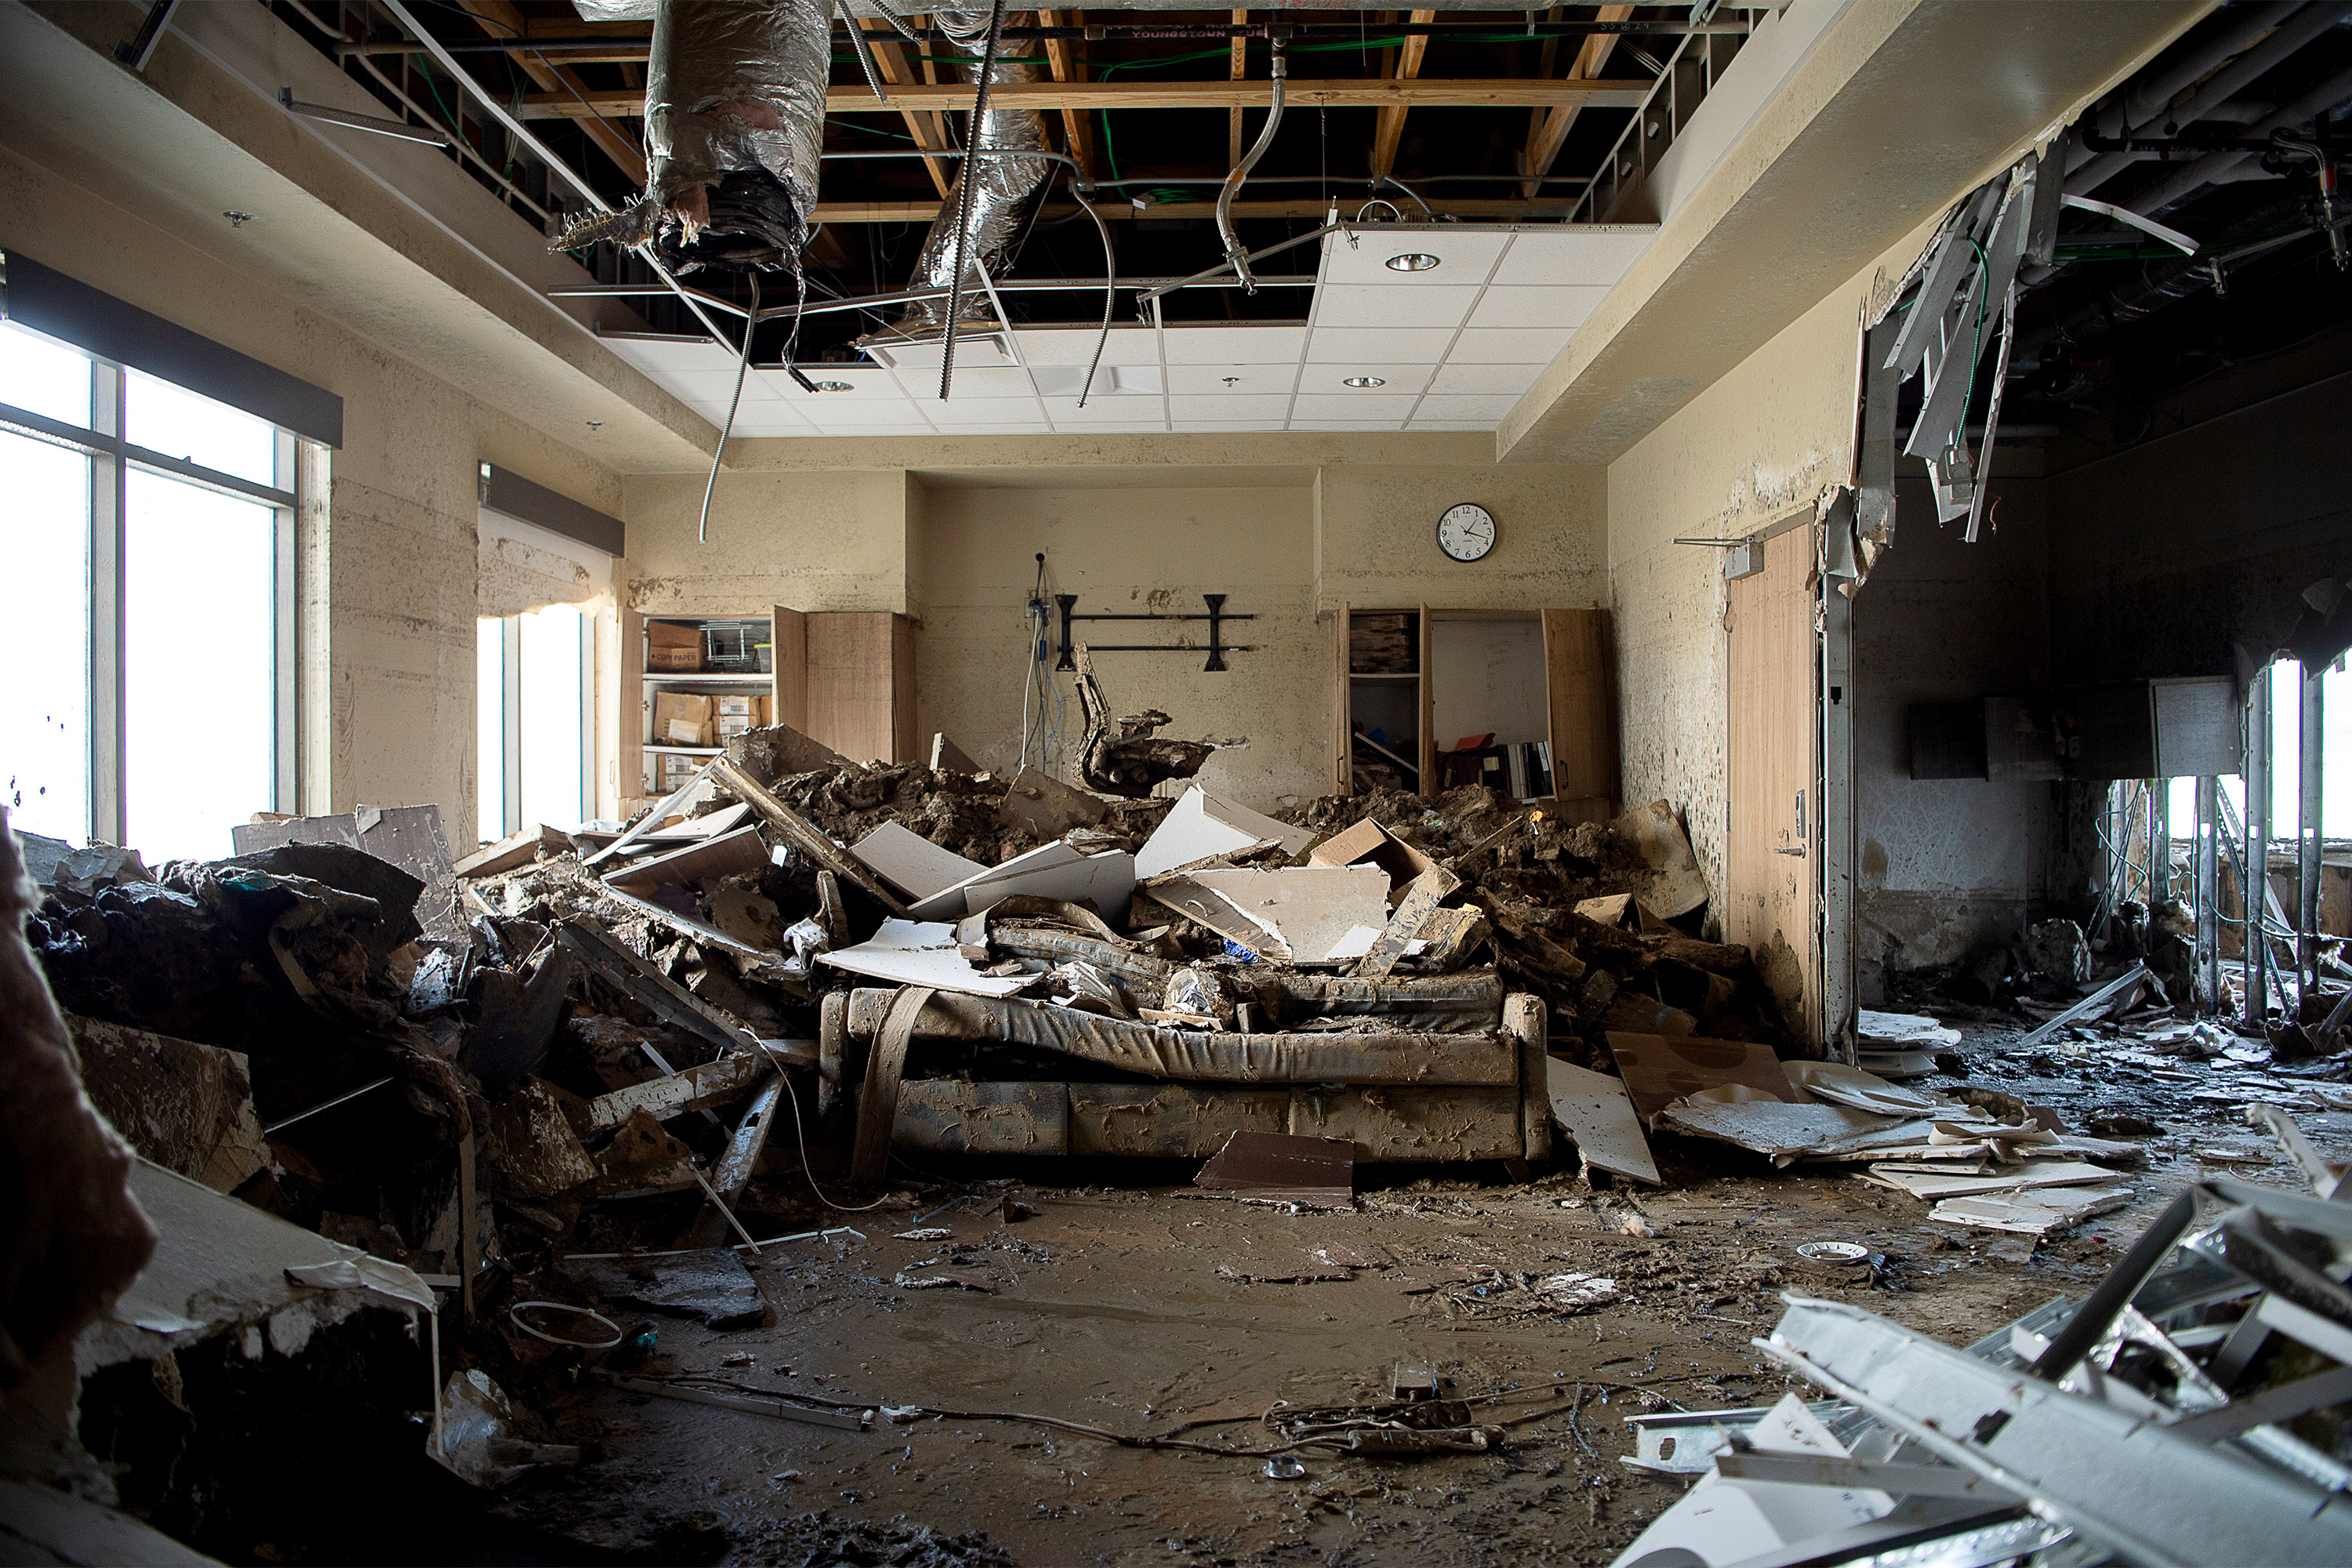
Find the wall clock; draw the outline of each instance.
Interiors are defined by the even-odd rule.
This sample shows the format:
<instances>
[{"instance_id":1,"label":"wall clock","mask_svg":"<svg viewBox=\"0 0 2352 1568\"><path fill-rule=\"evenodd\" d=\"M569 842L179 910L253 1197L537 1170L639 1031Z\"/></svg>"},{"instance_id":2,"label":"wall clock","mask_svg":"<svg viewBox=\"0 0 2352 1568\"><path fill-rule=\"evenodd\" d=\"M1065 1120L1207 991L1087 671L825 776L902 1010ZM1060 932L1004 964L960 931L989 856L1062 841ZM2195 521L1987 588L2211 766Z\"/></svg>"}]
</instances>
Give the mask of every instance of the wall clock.
<instances>
[{"instance_id":1,"label":"wall clock","mask_svg":"<svg viewBox=\"0 0 2352 1568\"><path fill-rule=\"evenodd\" d=\"M1460 563L1476 562L1491 552L1496 541L1496 524L1491 513L1477 504L1465 502L1451 507L1441 515L1436 527L1437 542L1447 556Z\"/></svg>"}]
</instances>

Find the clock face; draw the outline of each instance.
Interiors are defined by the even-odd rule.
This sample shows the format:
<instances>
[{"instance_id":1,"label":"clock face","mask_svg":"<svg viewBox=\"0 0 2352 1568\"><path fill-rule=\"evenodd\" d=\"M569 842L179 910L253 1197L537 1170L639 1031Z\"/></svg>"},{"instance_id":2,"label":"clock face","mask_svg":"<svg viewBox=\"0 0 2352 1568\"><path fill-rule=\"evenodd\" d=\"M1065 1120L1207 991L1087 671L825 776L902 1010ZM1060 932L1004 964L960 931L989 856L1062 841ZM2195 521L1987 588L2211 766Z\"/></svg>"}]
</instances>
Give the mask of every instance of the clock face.
<instances>
[{"instance_id":1,"label":"clock face","mask_svg":"<svg viewBox=\"0 0 2352 1568\"><path fill-rule=\"evenodd\" d=\"M1491 512L1474 503L1463 503L1448 509L1439 519L1436 531L1437 542L1446 555L1459 562L1474 562L1485 557L1492 549L1496 540L1496 526Z\"/></svg>"}]
</instances>

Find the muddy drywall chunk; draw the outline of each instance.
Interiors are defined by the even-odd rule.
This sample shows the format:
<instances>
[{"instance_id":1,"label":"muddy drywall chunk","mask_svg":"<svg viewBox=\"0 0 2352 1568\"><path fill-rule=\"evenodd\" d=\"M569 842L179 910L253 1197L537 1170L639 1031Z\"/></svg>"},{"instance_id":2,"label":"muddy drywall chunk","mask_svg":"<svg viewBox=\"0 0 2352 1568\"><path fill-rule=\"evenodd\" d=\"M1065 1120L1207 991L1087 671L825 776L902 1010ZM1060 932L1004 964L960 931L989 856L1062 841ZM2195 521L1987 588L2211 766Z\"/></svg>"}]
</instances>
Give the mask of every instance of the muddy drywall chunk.
<instances>
[{"instance_id":1,"label":"muddy drywall chunk","mask_svg":"<svg viewBox=\"0 0 2352 1568\"><path fill-rule=\"evenodd\" d=\"M520 1198L543 1198L583 1185L596 1179L598 1169L583 1146L573 1126L585 1110L576 1097L544 1080L532 1078L518 1085L491 1112L489 1131L498 1165L508 1189Z\"/></svg>"},{"instance_id":2,"label":"muddy drywall chunk","mask_svg":"<svg viewBox=\"0 0 2352 1568\"><path fill-rule=\"evenodd\" d=\"M1674 1100L1728 1084L1740 1084L1769 1099L1793 1101L1796 1096L1772 1048L1752 1042L1612 1032L1607 1038L1637 1113L1647 1121Z\"/></svg>"},{"instance_id":3,"label":"muddy drywall chunk","mask_svg":"<svg viewBox=\"0 0 2352 1568\"><path fill-rule=\"evenodd\" d=\"M1239 1195L1328 1206L1352 1206L1354 1147L1345 1140L1245 1131L1234 1133L1196 1176L1193 1184L1205 1190L1230 1192Z\"/></svg>"},{"instance_id":4,"label":"muddy drywall chunk","mask_svg":"<svg viewBox=\"0 0 2352 1568\"><path fill-rule=\"evenodd\" d=\"M68 1026L81 1060L83 1088L98 1110L142 1156L218 1192L228 1193L272 1163L254 1106L245 1055L101 1021L68 1016Z\"/></svg>"},{"instance_id":5,"label":"muddy drywall chunk","mask_svg":"<svg viewBox=\"0 0 2352 1568\"><path fill-rule=\"evenodd\" d=\"M1101 823L1109 807L1103 800L1031 767L1024 767L1013 781L999 808L999 820L1006 826L1018 828L1044 840L1057 839L1074 829Z\"/></svg>"},{"instance_id":6,"label":"muddy drywall chunk","mask_svg":"<svg viewBox=\"0 0 2352 1568\"><path fill-rule=\"evenodd\" d=\"M1610 831L1633 845L1647 872L1633 893L1638 902L1652 914L1670 919L1701 908L1707 900L1707 889L1685 833L1669 802L1658 801L1629 812L1610 824Z\"/></svg>"},{"instance_id":7,"label":"muddy drywall chunk","mask_svg":"<svg viewBox=\"0 0 2352 1568\"><path fill-rule=\"evenodd\" d=\"M640 1258L566 1261L563 1268L601 1300L699 1321L715 1330L755 1327L765 1320L766 1304L754 1279L735 1251L723 1247Z\"/></svg>"},{"instance_id":8,"label":"muddy drywall chunk","mask_svg":"<svg viewBox=\"0 0 2352 1568\"><path fill-rule=\"evenodd\" d=\"M1588 1173L1594 1168L1654 1184L1662 1183L1640 1121L1622 1080L1554 1058L1546 1058L1547 1094L1556 1120L1573 1141Z\"/></svg>"}]
</instances>

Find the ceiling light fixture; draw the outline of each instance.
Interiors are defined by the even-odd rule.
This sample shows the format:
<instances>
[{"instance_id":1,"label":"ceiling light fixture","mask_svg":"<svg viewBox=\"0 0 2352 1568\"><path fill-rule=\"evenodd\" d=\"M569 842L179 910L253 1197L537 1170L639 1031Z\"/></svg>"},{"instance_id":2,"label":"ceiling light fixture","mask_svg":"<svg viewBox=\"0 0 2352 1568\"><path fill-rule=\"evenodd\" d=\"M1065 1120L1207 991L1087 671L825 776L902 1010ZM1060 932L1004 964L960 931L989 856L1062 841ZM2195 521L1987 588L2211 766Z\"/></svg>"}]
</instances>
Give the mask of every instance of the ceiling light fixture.
<instances>
[{"instance_id":1,"label":"ceiling light fixture","mask_svg":"<svg viewBox=\"0 0 2352 1568\"><path fill-rule=\"evenodd\" d=\"M1360 389L1374 388L1385 385L1385 378L1360 375L1344 378L1342 384L1349 387Z\"/></svg>"},{"instance_id":2,"label":"ceiling light fixture","mask_svg":"<svg viewBox=\"0 0 2352 1568\"><path fill-rule=\"evenodd\" d=\"M819 393L845 393L856 390L853 384L835 380L815 381L811 390Z\"/></svg>"},{"instance_id":3,"label":"ceiling light fixture","mask_svg":"<svg viewBox=\"0 0 2352 1568\"><path fill-rule=\"evenodd\" d=\"M1421 272L1433 269L1441 264L1441 258L1428 253L1404 253L1390 258L1384 264L1389 269L1407 273Z\"/></svg>"}]
</instances>

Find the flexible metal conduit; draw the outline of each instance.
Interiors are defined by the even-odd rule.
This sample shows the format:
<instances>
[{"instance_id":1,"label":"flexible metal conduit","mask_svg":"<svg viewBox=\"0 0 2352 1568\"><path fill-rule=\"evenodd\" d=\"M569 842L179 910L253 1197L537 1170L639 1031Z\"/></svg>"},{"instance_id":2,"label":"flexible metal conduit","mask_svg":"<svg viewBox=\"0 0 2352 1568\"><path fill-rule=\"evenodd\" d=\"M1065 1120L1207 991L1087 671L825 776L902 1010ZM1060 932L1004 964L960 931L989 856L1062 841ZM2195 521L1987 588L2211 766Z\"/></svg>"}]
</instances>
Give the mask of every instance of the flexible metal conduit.
<instances>
[{"instance_id":1,"label":"flexible metal conduit","mask_svg":"<svg viewBox=\"0 0 2352 1568\"><path fill-rule=\"evenodd\" d=\"M1272 41L1271 100L1268 115L1255 143L1222 184L1216 205L1215 221L1228 260L1247 293L1255 294L1256 286L1249 268L1249 256L1241 244L1231 213L1233 202L1253 168L1271 146L1283 117L1286 75L1285 40L1278 37Z\"/></svg>"}]
</instances>

